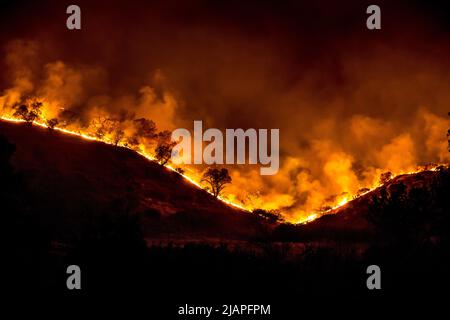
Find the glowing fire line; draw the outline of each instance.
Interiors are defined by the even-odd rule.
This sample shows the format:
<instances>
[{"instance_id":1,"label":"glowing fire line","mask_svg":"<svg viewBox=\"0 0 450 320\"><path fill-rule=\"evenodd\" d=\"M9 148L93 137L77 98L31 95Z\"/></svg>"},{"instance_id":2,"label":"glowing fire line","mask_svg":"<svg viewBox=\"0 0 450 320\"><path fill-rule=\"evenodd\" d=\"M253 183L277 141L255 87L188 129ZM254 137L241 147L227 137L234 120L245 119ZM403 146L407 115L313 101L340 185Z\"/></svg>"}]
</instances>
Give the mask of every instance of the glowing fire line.
<instances>
[{"instance_id":1,"label":"glowing fire line","mask_svg":"<svg viewBox=\"0 0 450 320\"><path fill-rule=\"evenodd\" d=\"M384 185L380 183L364 192L360 193L355 197L348 196L341 200L338 204L323 212L319 214L312 214L303 219L298 222L300 224L304 224L312 221L324 215L329 214L334 211L345 206L350 202L359 198L377 189L378 188ZM437 164L432 167L425 169L418 169L414 171L401 172L392 177L389 181L390 181L400 176L411 175L416 174L423 171L437 171L437 169L441 164Z\"/></svg>"},{"instance_id":2,"label":"glowing fire line","mask_svg":"<svg viewBox=\"0 0 450 320\"><path fill-rule=\"evenodd\" d=\"M64 128L54 127L54 130L57 131L76 136L89 140L104 143L110 145L116 145L111 142L105 139L101 139L85 134L65 129ZM168 165L163 165L168 169L179 174L186 180L198 188L203 190L207 192L212 195L212 193L201 186L201 184L190 177L182 173L177 172L172 166ZM119 143L117 146L123 147L135 152L150 161L154 162L157 160L147 153L139 150L135 150L124 145ZM217 198L224 203L231 206L247 212L251 211L242 206L238 204L232 202L220 196ZM27 122L22 119L18 119L6 116L1 116L0 119L10 122L21 123ZM38 121L33 121L32 123L43 128L49 128L46 124Z\"/></svg>"},{"instance_id":3,"label":"glowing fire line","mask_svg":"<svg viewBox=\"0 0 450 320\"><path fill-rule=\"evenodd\" d=\"M338 204L323 212L311 214L305 218L297 221L297 224L305 224L311 222L320 217L345 206L350 202L368 193L369 193L382 186L384 184L379 184L354 197L348 196L340 200ZM67 134L77 136L89 140L117 146L112 142L107 139L102 139L86 134L57 127L54 127L54 130ZM179 174L187 181L196 187L212 194L210 191L203 188L201 184L191 177L183 173L181 173L171 166L167 164L164 167ZM156 160L153 156L141 150L135 150L121 143L117 144L117 145L135 152L150 161L155 162ZM228 205L246 212L252 212L243 206L219 196L218 199ZM27 121L3 115L2 115L0 119L8 122L23 123ZM392 177L391 180L402 175L409 175L424 171L422 168L415 171L401 172ZM33 121L32 123L43 128L49 128L46 124L38 121ZM439 164L438 164L433 167L425 170L432 171L436 171Z\"/></svg>"}]
</instances>

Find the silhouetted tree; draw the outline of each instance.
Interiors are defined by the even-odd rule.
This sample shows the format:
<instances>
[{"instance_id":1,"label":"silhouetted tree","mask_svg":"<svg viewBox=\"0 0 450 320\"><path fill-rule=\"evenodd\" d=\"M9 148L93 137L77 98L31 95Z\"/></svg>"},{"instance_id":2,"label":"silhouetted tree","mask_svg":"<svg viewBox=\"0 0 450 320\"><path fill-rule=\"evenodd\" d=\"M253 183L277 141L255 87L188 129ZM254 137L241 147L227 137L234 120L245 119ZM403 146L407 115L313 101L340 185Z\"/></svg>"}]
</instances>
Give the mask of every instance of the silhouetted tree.
<instances>
[{"instance_id":1,"label":"silhouetted tree","mask_svg":"<svg viewBox=\"0 0 450 320\"><path fill-rule=\"evenodd\" d=\"M155 152L155 157L158 162L162 165L164 165L170 160L173 147L173 145L164 143L165 144L160 144L156 147Z\"/></svg>"},{"instance_id":2,"label":"silhouetted tree","mask_svg":"<svg viewBox=\"0 0 450 320\"><path fill-rule=\"evenodd\" d=\"M49 130L53 130L58 124L59 123L58 119L54 118L47 120L47 122L46 123Z\"/></svg>"},{"instance_id":3,"label":"silhouetted tree","mask_svg":"<svg viewBox=\"0 0 450 320\"><path fill-rule=\"evenodd\" d=\"M33 101L27 106L26 104L22 104L14 107L15 111L13 115L24 120L28 123L31 124L40 117L41 111L42 103L38 101Z\"/></svg>"},{"instance_id":4,"label":"silhouetted tree","mask_svg":"<svg viewBox=\"0 0 450 320\"><path fill-rule=\"evenodd\" d=\"M29 114L28 116L30 120L30 122L34 121L40 117L41 115L41 109L43 105L43 103L35 100L30 103Z\"/></svg>"},{"instance_id":5,"label":"silhouetted tree","mask_svg":"<svg viewBox=\"0 0 450 320\"><path fill-rule=\"evenodd\" d=\"M90 124L94 131L94 135L99 139L103 139L104 137L107 133L107 126L106 124L108 120L108 118L104 116L99 115L92 120Z\"/></svg>"},{"instance_id":6,"label":"silhouetted tree","mask_svg":"<svg viewBox=\"0 0 450 320\"><path fill-rule=\"evenodd\" d=\"M117 146L123 139L125 135L125 132L121 129L117 129L115 130L114 130L112 139L113 143Z\"/></svg>"},{"instance_id":7,"label":"silhouetted tree","mask_svg":"<svg viewBox=\"0 0 450 320\"><path fill-rule=\"evenodd\" d=\"M19 105L14 107L15 111L13 115L14 117L18 117L23 119L23 120L27 121L28 113L28 107L25 105Z\"/></svg>"},{"instance_id":8,"label":"silhouetted tree","mask_svg":"<svg viewBox=\"0 0 450 320\"><path fill-rule=\"evenodd\" d=\"M393 176L391 172L385 172L380 175L379 183L382 184L384 184L390 180L391 180Z\"/></svg>"},{"instance_id":9,"label":"silhouetted tree","mask_svg":"<svg viewBox=\"0 0 450 320\"><path fill-rule=\"evenodd\" d=\"M148 139L153 139L157 136L156 133L156 127L155 123L151 120L143 118L139 118L141 119L135 119L133 122L136 129L136 135L141 138Z\"/></svg>"},{"instance_id":10,"label":"silhouetted tree","mask_svg":"<svg viewBox=\"0 0 450 320\"><path fill-rule=\"evenodd\" d=\"M368 221L372 223L378 232L385 240L392 241L400 241L413 243L423 241L427 236L428 228L433 216L429 213L430 195L429 191L423 187L417 187L409 190L404 183L398 183L387 187L381 188L379 192L372 197L367 216Z\"/></svg>"},{"instance_id":11,"label":"silhouetted tree","mask_svg":"<svg viewBox=\"0 0 450 320\"><path fill-rule=\"evenodd\" d=\"M211 187L211 191L215 197L218 197L222 191L225 187L225 185L231 183L232 180L229 174L227 169L223 168L222 169L214 168L208 168L206 172L203 175L202 181L203 181L207 182L210 186Z\"/></svg>"},{"instance_id":12,"label":"silhouetted tree","mask_svg":"<svg viewBox=\"0 0 450 320\"><path fill-rule=\"evenodd\" d=\"M125 142L125 146L126 146L132 149L137 149L139 142L136 136L130 136L132 137L128 137Z\"/></svg>"},{"instance_id":13,"label":"silhouetted tree","mask_svg":"<svg viewBox=\"0 0 450 320\"><path fill-rule=\"evenodd\" d=\"M170 159L172 154L172 150L173 148L176 144L176 142L171 141L171 132L166 130L160 132L156 135L157 143L157 145L155 149L155 157L160 164L165 165Z\"/></svg>"},{"instance_id":14,"label":"silhouetted tree","mask_svg":"<svg viewBox=\"0 0 450 320\"><path fill-rule=\"evenodd\" d=\"M90 124L94 131L94 135L99 139L103 139L106 135L110 135L117 131L120 131L120 128L121 124L119 120L114 119L101 115L99 115L92 120Z\"/></svg>"}]
</instances>

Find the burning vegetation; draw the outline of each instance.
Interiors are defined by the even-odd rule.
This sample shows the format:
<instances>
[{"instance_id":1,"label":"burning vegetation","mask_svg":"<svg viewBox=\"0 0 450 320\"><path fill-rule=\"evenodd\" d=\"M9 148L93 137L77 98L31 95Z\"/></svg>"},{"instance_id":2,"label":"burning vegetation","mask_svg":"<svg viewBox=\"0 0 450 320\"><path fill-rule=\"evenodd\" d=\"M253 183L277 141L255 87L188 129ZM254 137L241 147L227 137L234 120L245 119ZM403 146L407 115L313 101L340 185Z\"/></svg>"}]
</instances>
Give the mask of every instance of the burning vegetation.
<instances>
[{"instance_id":1,"label":"burning vegetation","mask_svg":"<svg viewBox=\"0 0 450 320\"><path fill-rule=\"evenodd\" d=\"M315 94L316 82L299 81L291 91L270 92L270 106L259 100L250 118L244 111L230 116L223 97L210 103L204 100L201 91L196 96L200 104L216 105L223 111L214 113L196 108L195 103L189 102L189 95L171 84L162 70L158 69L138 89L120 88L112 94L106 84L108 75L104 67L97 65L75 65L56 60L44 63L39 46L33 41L13 40L6 47L6 83L0 99L0 115L3 120L22 121L82 137L130 149L177 172L190 182L202 188L211 187L203 175L209 169L203 165L172 166L169 155L173 144L170 139L172 130L191 124L193 117L208 119L208 126L221 128L221 120L224 127L247 128L264 126L280 128L280 170L273 177L262 177L256 165L226 165L231 182L220 192L210 191L229 204L245 210L280 215L286 221L294 223L308 222L345 205L350 201L365 194L396 176L433 168L439 164L449 162L446 133L449 127L445 102L449 100L447 89L435 83L445 83L447 75L445 67L438 69L428 60L417 67L418 78L411 85L427 88L410 96L405 93L414 91L406 80L411 74L380 69L375 58L363 64L358 60L351 62L343 72L345 88L327 88L327 99ZM371 100L373 87L388 81L376 104ZM394 64L398 63L398 56L387 52L383 57ZM370 81L361 74L362 64L372 76ZM254 75L245 74L245 83L255 83ZM354 94L344 89L348 86L359 88ZM305 72L314 80L314 72L306 68ZM238 95L237 100L247 101L248 97ZM389 81L402 84L400 90ZM223 88L233 82L224 80ZM259 66L251 72L258 74ZM431 87L437 90L430 96ZM239 92L243 89L230 86ZM319 106L326 112L317 111ZM424 107L429 100L430 106Z\"/></svg>"},{"instance_id":2,"label":"burning vegetation","mask_svg":"<svg viewBox=\"0 0 450 320\"><path fill-rule=\"evenodd\" d=\"M245 207L242 202L229 202L226 197L221 197L226 184L230 184L232 180L227 169L208 168L199 181L195 175L191 176L186 175L184 169L180 167L174 168L168 164L174 144L170 138L170 132L166 130L158 132L156 125L152 120L143 118L127 120L113 119L103 115L98 115L86 126L81 126L76 115L71 112L62 111L58 117L48 119L45 115L46 103L34 98L12 106L10 114L3 114L1 118L8 121L18 122L25 122L31 125L35 124L46 128L70 134L74 134L86 139L99 141L109 144L129 148L139 153L152 161L156 161L180 174L186 179L197 186L205 189L214 196L231 205L254 213L272 222L279 222L285 219L279 209L265 210L251 207ZM343 192L325 199L325 203L334 203L334 205L323 205L313 213L295 222L300 223L308 223L325 214L331 213L344 206L350 201L360 197L379 187L385 185L397 175L413 174L422 171L439 170L443 165L435 164L427 164L406 172L402 171L395 174L389 171L381 173L378 181L370 186L361 188L354 194Z\"/></svg>"}]
</instances>

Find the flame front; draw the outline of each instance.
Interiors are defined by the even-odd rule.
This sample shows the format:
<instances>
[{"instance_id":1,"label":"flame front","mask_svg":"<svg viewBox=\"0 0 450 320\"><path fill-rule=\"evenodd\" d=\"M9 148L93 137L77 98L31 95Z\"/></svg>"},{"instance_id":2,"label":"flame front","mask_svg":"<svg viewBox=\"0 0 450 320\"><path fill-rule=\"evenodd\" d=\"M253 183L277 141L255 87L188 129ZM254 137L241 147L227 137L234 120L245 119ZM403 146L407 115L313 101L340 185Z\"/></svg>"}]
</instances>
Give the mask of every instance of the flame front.
<instances>
[{"instance_id":1,"label":"flame front","mask_svg":"<svg viewBox=\"0 0 450 320\"><path fill-rule=\"evenodd\" d=\"M87 133L83 133L80 131L73 131L57 127L52 128L59 132L79 137L88 140L100 142L111 145L116 145L109 138L101 139ZM187 181L197 187L204 190L209 193L212 194L212 193L204 188L200 182L200 178L196 175L190 175L183 173L178 173ZM142 149L132 149L122 143L119 143L115 146L126 148L136 152L145 158L150 161L156 161L155 157ZM240 210L249 211L249 209L237 203L230 201L226 197L219 196L218 199L230 206L240 209ZM11 116L4 115L0 117L4 121L19 123L27 122L25 120L16 118ZM33 124L44 128L48 128L45 122L33 121ZM163 166L174 172L177 172L175 168L169 164Z\"/></svg>"},{"instance_id":2,"label":"flame front","mask_svg":"<svg viewBox=\"0 0 450 320\"><path fill-rule=\"evenodd\" d=\"M74 131L63 128L55 127L53 129L62 133L76 136L87 140L100 142L111 145L115 145L119 147L124 147L136 152L145 158L150 161L155 161L155 157L149 153L142 147L132 149L123 143L115 144L112 140L107 137L102 139L95 136L89 133L85 133L80 130ZM367 188L363 192L353 195L347 195L340 197L336 201L337 204L322 211L317 213L313 213L308 215L304 218L289 222L303 224L313 221L323 215L331 212L344 206L351 200L364 195L384 184L379 183ZM230 206L249 212L255 209L253 206L246 206L238 202L231 201L225 196L219 196L218 199ZM184 179L193 185L204 190L204 186L201 184L199 175L194 174L180 173L178 172ZM433 165L435 166L424 168L417 168L417 169L399 173L396 175L414 174L426 170L435 171L438 165ZM5 121L19 123L23 123L27 121L14 117L10 115L2 115L0 118ZM45 122L45 117L42 117L43 122L37 120L32 122L33 124L44 128L48 128L48 126ZM172 165L168 164L164 166L172 171L177 172L175 168ZM205 189L206 192L212 193Z\"/></svg>"},{"instance_id":3,"label":"flame front","mask_svg":"<svg viewBox=\"0 0 450 320\"><path fill-rule=\"evenodd\" d=\"M336 58L338 63L311 66L307 63L293 74L278 64L283 57L264 56L266 50L258 50L254 56L263 55L262 61L246 60L233 50L226 50L226 57L212 48L211 55L224 57L220 61L237 61L242 57L251 68L219 68L214 60L210 68L218 72L206 72L194 86L184 78L172 86L164 70L151 67L144 61L135 61L150 72L150 76L122 87L122 77L130 81L127 68L119 78L107 75L109 65L88 61L82 66L48 58L39 53L40 45L51 51L51 44L22 40L12 40L6 47L6 88L0 97L0 116L7 121L24 121L15 112L18 105L35 101L42 103L41 111L34 123L45 128L51 120L58 119L55 129L60 132L131 149L150 160L154 160L155 139L141 135L134 121L145 119L151 128L150 119L161 133L178 128L191 128L194 119L201 119L210 128L280 128L280 171L274 176L261 176L256 165L227 165L233 182L225 187L221 200L235 207L248 211L258 209L279 211L287 222L304 223L331 212L379 186L382 175L390 171L392 177L423 170L426 163L446 163L450 161L446 134L449 127L447 112L450 96L447 85L450 68L443 64L439 56L423 58L410 50L388 50L370 47L370 52ZM185 165L181 168L183 177L195 186L203 188L201 177L206 166ZM268 70L280 70L287 74L288 85L273 86L273 78ZM331 74L336 70L327 70L328 65L339 65L339 86L331 80L328 84L318 75ZM438 50L428 50L427 54L445 52L445 47ZM227 39L232 48L238 48L231 38ZM109 79L119 87L108 88ZM180 171L169 163L167 169ZM260 48L268 48L263 40ZM178 73L170 76L176 80ZM219 92L207 92L216 88Z\"/></svg>"}]
</instances>

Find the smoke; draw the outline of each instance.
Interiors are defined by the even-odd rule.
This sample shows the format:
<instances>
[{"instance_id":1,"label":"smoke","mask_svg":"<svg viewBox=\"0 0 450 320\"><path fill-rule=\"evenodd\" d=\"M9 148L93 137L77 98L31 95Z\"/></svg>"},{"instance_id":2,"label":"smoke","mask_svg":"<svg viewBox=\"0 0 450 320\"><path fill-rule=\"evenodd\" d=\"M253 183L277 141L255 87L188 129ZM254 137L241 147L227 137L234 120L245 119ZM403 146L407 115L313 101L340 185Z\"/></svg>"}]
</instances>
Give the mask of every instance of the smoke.
<instances>
[{"instance_id":1,"label":"smoke","mask_svg":"<svg viewBox=\"0 0 450 320\"><path fill-rule=\"evenodd\" d=\"M12 85L0 99L1 104L5 107L10 107L16 103L22 96L30 92L34 89L33 78L33 70L35 67L37 56L37 48L34 42L15 40L7 44L6 51L5 62L8 66L7 73L6 73Z\"/></svg>"},{"instance_id":2,"label":"smoke","mask_svg":"<svg viewBox=\"0 0 450 320\"><path fill-rule=\"evenodd\" d=\"M380 3L383 13L382 30L377 33L365 30L365 9L359 5L332 6L328 3L252 4L230 2L226 4L175 3L169 2L164 4L142 3L140 10L124 1L107 7L81 2L83 29L76 33L64 29L64 7L43 5L45 21L13 12L4 18L5 23L14 18L28 22L29 28L1 36L5 48L3 90L0 105L3 114L10 113L13 106L33 96L44 101L45 118L68 116L68 110L76 115L77 127L87 127L93 118L116 118L128 137L136 134L133 119L147 118L155 121L158 131L192 127L194 120L203 120L205 128L280 128L280 171L274 176L260 176L257 165L228 166L234 182L225 189L226 197L250 208L278 209L291 221L297 221L325 208L334 206L358 193L360 189L377 185L381 173L388 171L397 174L415 170L417 166L432 162L448 162L447 137L450 94L449 29L440 15L442 10L408 2ZM197 178L205 167L189 166L186 171Z\"/></svg>"}]
</instances>

